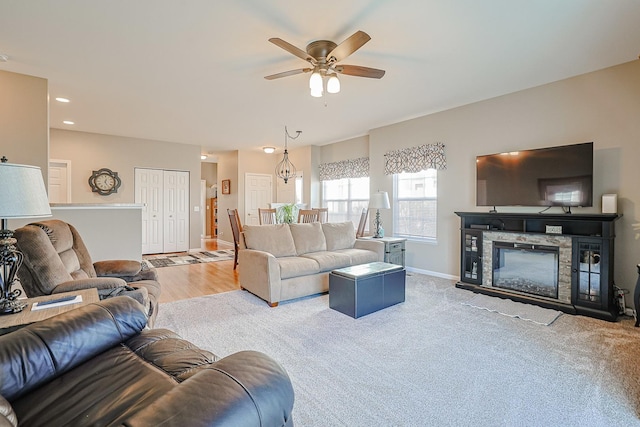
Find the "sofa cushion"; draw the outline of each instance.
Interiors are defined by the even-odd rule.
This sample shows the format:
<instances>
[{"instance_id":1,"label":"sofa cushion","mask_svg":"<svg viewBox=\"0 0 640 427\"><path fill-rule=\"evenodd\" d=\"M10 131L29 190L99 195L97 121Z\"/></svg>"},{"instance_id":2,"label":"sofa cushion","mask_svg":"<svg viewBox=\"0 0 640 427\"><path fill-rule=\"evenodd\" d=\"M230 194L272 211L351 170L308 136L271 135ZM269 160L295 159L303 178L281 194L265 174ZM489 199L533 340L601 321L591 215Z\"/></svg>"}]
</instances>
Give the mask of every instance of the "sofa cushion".
<instances>
[{"instance_id":1,"label":"sofa cushion","mask_svg":"<svg viewBox=\"0 0 640 427\"><path fill-rule=\"evenodd\" d=\"M355 234L355 230L352 222L344 222L342 223L323 223L322 226L326 241L327 251L332 251L342 249L352 248L354 246L356 238Z\"/></svg>"},{"instance_id":2,"label":"sofa cushion","mask_svg":"<svg viewBox=\"0 0 640 427\"><path fill-rule=\"evenodd\" d=\"M346 256L350 259L350 265L357 265L375 262L379 261L377 253L369 250L363 249L350 248L346 249L337 250L335 253Z\"/></svg>"},{"instance_id":3,"label":"sofa cushion","mask_svg":"<svg viewBox=\"0 0 640 427\"><path fill-rule=\"evenodd\" d=\"M310 258L298 257L281 257L276 260L280 267L280 275L281 279L285 279L302 276L315 274L320 272L320 268L318 262Z\"/></svg>"},{"instance_id":4,"label":"sofa cushion","mask_svg":"<svg viewBox=\"0 0 640 427\"><path fill-rule=\"evenodd\" d=\"M315 260L319 265L321 273L322 272L330 271L336 269L350 266L351 258L346 254L342 254L338 252L321 251L319 252L308 253L301 256Z\"/></svg>"},{"instance_id":5,"label":"sofa cushion","mask_svg":"<svg viewBox=\"0 0 640 427\"><path fill-rule=\"evenodd\" d=\"M296 256L296 249L292 235L288 224L276 224L274 225L245 225L243 229L245 244L248 249L258 250L270 253L276 257Z\"/></svg>"},{"instance_id":6,"label":"sofa cushion","mask_svg":"<svg viewBox=\"0 0 640 427\"><path fill-rule=\"evenodd\" d=\"M300 255L312 252L326 251L326 241L320 222L314 222L312 223L306 223L290 224L290 230L293 237L297 255Z\"/></svg>"}]
</instances>

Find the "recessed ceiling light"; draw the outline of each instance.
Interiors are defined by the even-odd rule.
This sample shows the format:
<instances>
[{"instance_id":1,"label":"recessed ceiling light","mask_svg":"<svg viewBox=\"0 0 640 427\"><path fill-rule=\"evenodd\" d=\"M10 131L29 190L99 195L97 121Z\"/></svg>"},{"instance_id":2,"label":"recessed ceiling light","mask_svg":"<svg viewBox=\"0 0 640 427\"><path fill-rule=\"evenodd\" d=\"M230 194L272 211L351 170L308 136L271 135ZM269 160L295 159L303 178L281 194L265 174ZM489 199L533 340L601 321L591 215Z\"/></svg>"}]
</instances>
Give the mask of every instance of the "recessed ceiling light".
<instances>
[{"instance_id":1,"label":"recessed ceiling light","mask_svg":"<svg viewBox=\"0 0 640 427\"><path fill-rule=\"evenodd\" d=\"M275 147L263 147L263 151L268 154L271 154L275 152Z\"/></svg>"},{"instance_id":2,"label":"recessed ceiling light","mask_svg":"<svg viewBox=\"0 0 640 427\"><path fill-rule=\"evenodd\" d=\"M204 160L208 158L208 156L204 154L201 155L201 160Z\"/></svg>"},{"instance_id":3,"label":"recessed ceiling light","mask_svg":"<svg viewBox=\"0 0 640 427\"><path fill-rule=\"evenodd\" d=\"M69 125L74 125L75 123L75 122L67 120L64 120L63 123Z\"/></svg>"},{"instance_id":4,"label":"recessed ceiling light","mask_svg":"<svg viewBox=\"0 0 640 427\"><path fill-rule=\"evenodd\" d=\"M69 99L61 97L56 97L55 100L62 103L69 103L70 101Z\"/></svg>"}]
</instances>

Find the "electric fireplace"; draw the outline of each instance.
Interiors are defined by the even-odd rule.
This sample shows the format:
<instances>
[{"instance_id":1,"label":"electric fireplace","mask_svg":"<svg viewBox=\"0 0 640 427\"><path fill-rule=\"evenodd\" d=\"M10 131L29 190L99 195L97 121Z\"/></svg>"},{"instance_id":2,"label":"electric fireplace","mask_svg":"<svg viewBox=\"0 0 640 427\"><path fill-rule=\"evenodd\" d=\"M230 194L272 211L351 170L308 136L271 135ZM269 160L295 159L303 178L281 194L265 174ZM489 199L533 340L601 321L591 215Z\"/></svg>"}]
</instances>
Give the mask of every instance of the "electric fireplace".
<instances>
[{"instance_id":1,"label":"electric fireplace","mask_svg":"<svg viewBox=\"0 0 640 427\"><path fill-rule=\"evenodd\" d=\"M493 286L545 297L558 299L559 248L555 246L538 245L526 243L498 242L493 243L493 257L492 278Z\"/></svg>"}]
</instances>

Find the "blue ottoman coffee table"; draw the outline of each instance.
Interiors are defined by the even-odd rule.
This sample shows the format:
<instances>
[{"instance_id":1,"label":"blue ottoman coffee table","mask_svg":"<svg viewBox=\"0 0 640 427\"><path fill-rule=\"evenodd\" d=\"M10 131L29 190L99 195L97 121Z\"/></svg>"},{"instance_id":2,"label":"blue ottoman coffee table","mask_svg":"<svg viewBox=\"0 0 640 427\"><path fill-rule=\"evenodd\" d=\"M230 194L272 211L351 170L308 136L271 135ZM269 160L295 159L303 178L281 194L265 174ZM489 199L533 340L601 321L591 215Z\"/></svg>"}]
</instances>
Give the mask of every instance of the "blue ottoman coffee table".
<instances>
[{"instance_id":1,"label":"blue ottoman coffee table","mask_svg":"<svg viewBox=\"0 0 640 427\"><path fill-rule=\"evenodd\" d=\"M329 307L354 318L358 318L382 309L405 301L405 286L406 272L403 266L381 262L376 262L333 270L329 275Z\"/></svg>"}]
</instances>

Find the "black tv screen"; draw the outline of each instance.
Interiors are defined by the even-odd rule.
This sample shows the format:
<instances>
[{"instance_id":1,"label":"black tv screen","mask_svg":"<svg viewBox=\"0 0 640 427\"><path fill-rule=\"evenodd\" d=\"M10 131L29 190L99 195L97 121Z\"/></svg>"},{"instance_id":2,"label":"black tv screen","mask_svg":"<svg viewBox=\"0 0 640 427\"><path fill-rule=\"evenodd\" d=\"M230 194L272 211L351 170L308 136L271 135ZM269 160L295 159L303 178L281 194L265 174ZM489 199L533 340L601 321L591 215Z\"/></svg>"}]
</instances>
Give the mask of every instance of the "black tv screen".
<instances>
[{"instance_id":1,"label":"black tv screen","mask_svg":"<svg viewBox=\"0 0 640 427\"><path fill-rule=\"evenodd\" d=\"M593 198L593 142L479 156L476 159L476 206L538 206L591 207Z\"/></svg>"}]
</instances>

